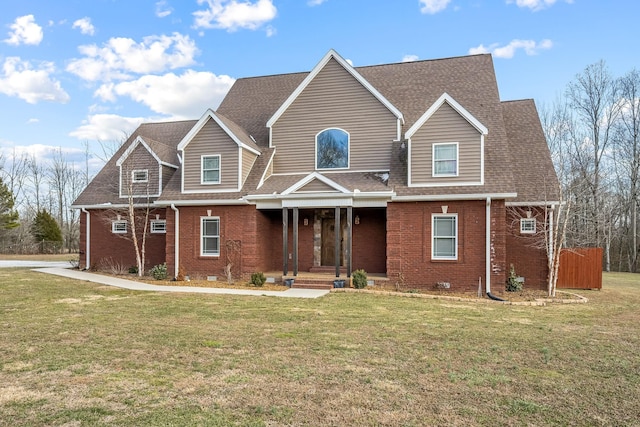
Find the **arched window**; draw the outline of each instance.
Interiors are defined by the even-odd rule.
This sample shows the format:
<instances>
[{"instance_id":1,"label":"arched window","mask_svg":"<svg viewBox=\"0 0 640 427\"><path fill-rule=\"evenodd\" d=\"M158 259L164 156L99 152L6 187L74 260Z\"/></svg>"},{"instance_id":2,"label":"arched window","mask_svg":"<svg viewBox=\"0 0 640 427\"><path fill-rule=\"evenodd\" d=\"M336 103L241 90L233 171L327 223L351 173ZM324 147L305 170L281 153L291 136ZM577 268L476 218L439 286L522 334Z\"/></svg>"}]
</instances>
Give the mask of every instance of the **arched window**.
<instances>
[{"instance_id":1,"label":"arched window","mask_svg":"<svg viewBox=\"0 0 640 427\"><path fill-rule=\"evenodd\" d=\"M336 128L331 128L322 131L316 135L316 169L336 169L349 167L349 134L344 130Z\"/></svg>"}]
</instances>

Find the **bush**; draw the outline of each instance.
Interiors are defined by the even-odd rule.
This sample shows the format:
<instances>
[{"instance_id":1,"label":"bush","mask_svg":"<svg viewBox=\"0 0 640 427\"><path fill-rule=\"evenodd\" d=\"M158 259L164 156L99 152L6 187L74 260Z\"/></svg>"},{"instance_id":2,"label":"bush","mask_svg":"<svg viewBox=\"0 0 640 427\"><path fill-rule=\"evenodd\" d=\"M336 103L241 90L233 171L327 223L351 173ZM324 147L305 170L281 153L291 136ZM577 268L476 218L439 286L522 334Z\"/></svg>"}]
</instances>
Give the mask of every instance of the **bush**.
<instances>
[{"instance_id":1,"label":"bush","mask_svg":"<svg viewBox=\"0 0 640 427\"><path fill-rule=\"evenodd\" d=\"M166 261L165 263L157 265L156 265L150 269L149 273L157 280L165 280L167 277L167 268Z\"/></svg>"},{"instance_id":2,"label":"bush","mask_svg":"<svg viewBox=\"0 0 640 427\"><path fill-rule=\"evenodd\" d=\"M138 272L138 267L136 266L131 266L130 268L129 266L128 272L131 274L137 274Z\"/></svg>"},{"instance_id":3,"label":"bush","mask_svg":"<svg viewBox=\"0 0 640 427\"><path fill-rule=\"evenodd\" d=\"M250 283L257 287L262 287L266 281L266 279L265 275L261 272L255 272L257 273L252 273Z\"/></svg>"},{"instance_id":4,"label":"bush","mask_svg":"<svg viewBox=\"0 0 640 427\"><path fill-rule=\"evenodd\" d=\"M367 285L367 276L366 272L362 269L358 269L352 273L352 283L355 289L362 289L366 287Z\"/></svg>"},{"instance_id":5,"label":"bush","mask_svg":"<svg viewBox=\"0 0 640 427\"><path fill-rule=\"evenodd\" d=\"M513 264L511 264L510 267L510 271L509 276L507 280L506 287L506 291L509 292L518 292L522 290L523 286L522 282L519 280L517 275Z\"/></svg>"}]
</instances>

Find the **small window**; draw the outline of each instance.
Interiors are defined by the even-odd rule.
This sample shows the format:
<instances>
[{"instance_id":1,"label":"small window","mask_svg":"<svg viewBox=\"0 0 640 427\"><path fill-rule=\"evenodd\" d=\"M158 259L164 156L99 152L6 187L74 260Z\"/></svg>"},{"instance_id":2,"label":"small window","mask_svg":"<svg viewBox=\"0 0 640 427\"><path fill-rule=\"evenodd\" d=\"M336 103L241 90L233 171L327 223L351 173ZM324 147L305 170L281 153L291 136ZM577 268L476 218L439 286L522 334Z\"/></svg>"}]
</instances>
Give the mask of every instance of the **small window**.
<instances>
[{"instance_id":1,"label":"small window","mask_svg":"<svg viewBox=\"0 0 640 427\"><path fill-rule=\"evenodd\" d=\"M437 260L457 260L457 214L434 214L432 218L432 259Z\"/></svg>"},{"instance_id":2,"label":"small window","mask_svg":"<svg viewBox=\"0 0 640 427\"><path fill-rule=\"evenodd\" d=\"M148 170L133 170L132 173L132 181L135 183L141 183L148 182Z\"/></svg>"},{"instance_id":3,"label":"small window","mask_svg":"<svg viewBox=\"0 0 640 427\"><path fill-rule=\"evenodd\" d=\"M520 221L520 233L523 234L535 234L536 232L536 219L534 218L522 218Z\"/></svg>"},{"instance_id":4,"label":"small window","mask_svg":"<svg viewBox=\"0 0 640 427\"><path fill-rule=\"evenodd\" d=\"M220 221L218 217L201 217L201 256L220 256Z\"/></svg>"},{"instance_id":5,"label":"small window","mask_svg":"<svg viewBox=\"0 0 640 427\"><path fill-rule=\"evenodd\" d=\"M317 134L316 139L316 169L337 169L349 167L349 134L341 129L334 128L327 129Z\"/></svg>"},{"instance_id":6,"label":"small window","mask_svg":"<svg viewBox=\"0 0 640 427\"><path fill-rule=\"evenodd\" d=\"M126 234L127 232L127 221L125 220L115 220L117 221L112 221L112 233L117 234Z\"/></svg>"},{"instance_id":7,"label":"small window","mask_svg":"<svg viewBox=\"0 0 640 427\"><path fill-rule=\"evenodd\" d=\"M438 143L433 145L433 171L432 175L435 177L450 177L458 175L458 143Z\"/></svg>"},{"instance_id":8,"label":"small window","mask_svg":"<svg viewBox=\"0 0 640 427\"><path fill-rule=\"evenodd\" d=\"M166 233L166 220L152 220L151 223L151 233Z\"/></svg>"},{"instance_id":9,"label":"small window","mask_svg":"<svg viewBox=\"0 0 640 427\"><path fill-rule=\"evenodd\" d=\"M213 155L209 156L202 156L201 160L202 164L201 171L202 171L201 178L201 184L220 184L220 177L221 173L220 170L220 166L221 160L220 155Z\"/></svg>"}]
</instances>

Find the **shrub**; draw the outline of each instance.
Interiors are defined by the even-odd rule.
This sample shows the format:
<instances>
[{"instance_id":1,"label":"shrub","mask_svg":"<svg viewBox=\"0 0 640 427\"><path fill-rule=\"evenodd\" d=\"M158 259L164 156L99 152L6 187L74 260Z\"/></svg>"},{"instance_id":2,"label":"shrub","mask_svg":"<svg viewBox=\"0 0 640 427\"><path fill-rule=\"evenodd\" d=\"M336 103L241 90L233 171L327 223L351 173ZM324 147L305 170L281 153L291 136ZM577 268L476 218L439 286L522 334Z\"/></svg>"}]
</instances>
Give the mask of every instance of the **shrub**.
<instances>
[{"instance_id":1,"label":"shrub","mask_svg":"<svg viewBox=\"0 0 640 427\"><path fill-rule=\"evenodd\" d=\"M137 274L138 272L138 267L136 266L131 266L130 268L129 266L128 272L131 274Z\"/></svg>"},{"instance_id":2,"label":"shrub","mask_svg":"<svg viewBox=\"0 0 640 427\"><path fill-rule=\"evenodd\" d=\"M261 272L255 272L257 273L252 273L250 283L257 287L262 287L266 281L266 279L265 275Z\"/></svg>"},{"instance_id":3,"label":"shrub","mask_svg":"<svg viewBox=\"0 0 640 427\"><path fill-rule=\"evenodd\" d=\"M157 280L165 280L167 277L167 268L166 261L165 263L153 266L150 270L149 273Z\"/></svg>"},{"instance_id":4,"label":"shrub","mask_svg":"<svg viewBox=\"0 0 640 427\"><path fill-rule=\"evenodd\" d=\"M358 269L352 273L352 283L355 289L362 289L366 287L367 285L367 276L366 272L362 269Z\"/></svg>"},{"instance_id":5,"label":"shrub","mask_svg":"<svg viewBox=\"0 0 640 427\"><path fill-rule=\"evenodd\" d=\"M98 265L98 269L116 275L123 275L127 273L128 269L124 264L116 260L111 257L100 258Z\"/></svg>"},{"instance_id":6,"label":"shrub","mask_svg":"<svg viewBox=\"0 0 640 427\"><path fill-rule=\"evenodd\" d=\"M509 292L518 292L522 290L523 286L521 281L519 280L517 275L513 264L511 264L510 267L510 271L509 276L507 280L506 287L506 291Z\"/></svg>"}]
</instances>

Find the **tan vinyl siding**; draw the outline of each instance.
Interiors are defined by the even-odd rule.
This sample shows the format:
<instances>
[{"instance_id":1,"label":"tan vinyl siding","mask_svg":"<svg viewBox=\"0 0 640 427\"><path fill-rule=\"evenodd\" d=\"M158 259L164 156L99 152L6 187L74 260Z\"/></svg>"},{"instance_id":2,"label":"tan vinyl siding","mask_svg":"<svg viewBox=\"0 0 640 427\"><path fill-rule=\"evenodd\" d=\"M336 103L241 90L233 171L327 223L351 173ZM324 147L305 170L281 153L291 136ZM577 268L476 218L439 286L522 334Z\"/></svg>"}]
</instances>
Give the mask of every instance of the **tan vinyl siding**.
<instances>
[{"instance_id":1,"label":"tan vinyl siding","mask_svg":"<svg viewBox=\"0 0 640 427\"><path fill-rule=\"evenodd\" d=\"M411 138L411 184L477 183L481 181L481 133L445 102ZM434 143L458 143L458 177L432 177L432 147Z\"/></svg>"},{"instance_id":2,"label":"tan vinyl siding","mask_svg":"<svg viewBox=\"0 0 640 427\"><path fill-rule=\"evenodd\" d=\"M163 188L165 187L176 171L177 170L173 168L165 165L162 165L162 184Z\"/></svg>"},{"instance_id":3,"label":"tan vinyl siding","mask_svg":"<svg viewBox=\"0 0 640 427\"><path fill-rule=\"evenodd\" d=\"M257 157L255 154L245 149L242 149L242 186L247 178Z\"/></svg>"},{"instance_id":4,"label":"tan vinyl siding","mask_svg":"<svg viewBox=\"0 0 640 427\"><path fill-rule=\"evenodd\" d=\"M209 119L198 134L195 136L185 148L184 153L184 191L214 191L237 189L238 185L239 150L237 145L213 120ZM201 157L204 155L220 155L220 159L221 175L220 184L201 184Z\"/></svg>"},{"instance_id":5,"label":"tan vinyl siding","mask_svg":"<svg viewBox=\"0 0 640 427\"><path fill-rule=\"evenodd\" d=\"M123 162L121 166L121 177L122 181L121 192L121 196L129 196L129 184L132 184L131 191L133 196L138 196L159 195L159 164L149 151L141 144L138 144L128 157ZM132 175L133 170L147 170L148 174L148 182L132 183Z\"/></svg>"},{"instance_id":6,"label":"tan vinyl siding","mask_svg":"<svg viewBox=\"0 0 640 427\"><path fill-rule=\"evenodd\" d=\"M321 131L328 128L341 128L350 134L349 171L389 171L392 142L397 136L397 118L347 71L332 58L282 115L272 128L272 145L278 147L274 162L274 174L315 171L315 136Z\"/></svg>"},{"instance_id":7,"label":"tan vinyl siding","mask_svg":"<svg viewBox=\"0 0 640 427\"><path fill-rule=\"evenodd\" d=\"M338 191L334 188L319 180L315 179L310 182L302 187L296 192L335 192Z\"/></svg>"}]
</instances>

